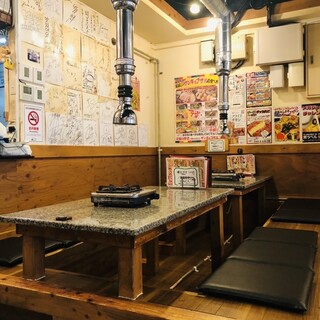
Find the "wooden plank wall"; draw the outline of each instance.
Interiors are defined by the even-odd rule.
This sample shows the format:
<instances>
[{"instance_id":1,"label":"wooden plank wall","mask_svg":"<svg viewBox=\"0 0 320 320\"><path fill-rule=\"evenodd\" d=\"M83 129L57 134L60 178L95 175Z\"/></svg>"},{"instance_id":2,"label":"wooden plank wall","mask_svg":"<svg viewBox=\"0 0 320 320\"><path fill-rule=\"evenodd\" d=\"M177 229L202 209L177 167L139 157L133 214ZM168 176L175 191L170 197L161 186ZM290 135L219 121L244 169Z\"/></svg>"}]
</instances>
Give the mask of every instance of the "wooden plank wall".
<instances>
[{"instance_id":1,"label":"wooden plank wall","mask_svg":"<svg viewBox=\"0 0 320 320\"><path fill-rule=\"evenodd\" d=\"M70 152L70 148L51 148L50 152L43 152L43 148L34 147L35 158L27 159L0 159L0 199L1 203L0 214L58 203L88 197L100 185L112 184L116 185L131 184L138 184L142 186L158 184L157 171L157 156L155 148L136 148L132 149L126 148L105 149L105 150L90 148L74 149L75 156Z\"/></svg>"},{"instance_id":2,"label":"wooden plank wall","mask_svg":"<svg viewBox=\"0 0 320 320\"><path fill-rule=\"evenodd\" d=\"M232 154L237 154L238 150L246 154L253 153L256 158L256 169L258 175L272 176L273 180L267 189L267 197L272 198L286 198L290 197L315 198L320 198L320 148L319 144L298 145L294 145L243 146L231 146L229 151L224 153L212 154L206 153L204 147L182 147L176 148L174 147L162 148L162 160L161 181L165 184L165 158L174 154L195 156L200 155L210 156L212 159L212 169L226 170L226 156Z\"/></svg>"}]
</instances>

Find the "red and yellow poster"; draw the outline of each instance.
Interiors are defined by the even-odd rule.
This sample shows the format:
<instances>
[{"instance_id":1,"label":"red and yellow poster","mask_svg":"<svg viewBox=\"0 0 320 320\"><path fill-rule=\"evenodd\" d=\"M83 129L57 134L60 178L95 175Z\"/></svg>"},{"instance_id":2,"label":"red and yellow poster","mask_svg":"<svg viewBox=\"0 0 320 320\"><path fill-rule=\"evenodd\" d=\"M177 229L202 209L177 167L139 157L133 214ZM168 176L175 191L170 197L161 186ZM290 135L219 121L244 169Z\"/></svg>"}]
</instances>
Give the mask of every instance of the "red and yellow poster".
<instances>
[{"instance_id":1,"label":"red and yellow poster","mask_svg":"<svg viewBox=\"0 0 320 320\"><path fill-rule=\"evenodd\" d=\"M202 75L175 78L176 98L176 142L198 142L207 140L211 136L217 133L219 124L219 115L217 103L218 89L218 76L212 74Z\"/></svg>"}]
</instances>

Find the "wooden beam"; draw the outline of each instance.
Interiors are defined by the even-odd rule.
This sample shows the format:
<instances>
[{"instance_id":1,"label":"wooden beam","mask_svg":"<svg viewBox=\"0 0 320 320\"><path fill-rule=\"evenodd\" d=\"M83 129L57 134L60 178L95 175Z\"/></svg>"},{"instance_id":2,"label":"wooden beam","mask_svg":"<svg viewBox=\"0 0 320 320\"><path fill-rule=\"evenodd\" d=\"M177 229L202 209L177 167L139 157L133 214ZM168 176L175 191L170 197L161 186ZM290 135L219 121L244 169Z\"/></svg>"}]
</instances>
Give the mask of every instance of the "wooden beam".
<instances>
[{"instance_id":1,"label":"wooden beam","mask_svg":"<svg viewBox=\"0 0 320 320\"><path fill-rule=\"evenodd\" d=\"M100 147L92 146L65 146L43 145L31 145L32 153L34 157L39 158L55 158L78 157L84 157L121 156L137 156L156 155L158 150L154 147L106 147L98 146Z\"/></svg>"},{"instance_id":2,"label":"wooden beam","mask_svg":"<svg viewBox=\"0 0 320 320\"><path fill-rule=\"evenodd\" d=\"M119 320L195 320L228 320L229 318L222 317L210 314L173 307L119 299L99 296L94 294L72 291L68 289L47 286L39 282L25 280L18 277L2 275L0 277L0 303L53 316L53 319L62 319L66 320L71 319L83 320L92 319Z\"/></svg>"},{"instance_id":3,"label":"wooden beam","mask_svg":"<svg viewBox=\"0 0 320 320\"><path fill-rule=\"evenodd\" d=\"M166 147L162 147L162 156L167 155L177 154L181 154L185 155L190 154L194 155L198 154L212 156L212 155L223 154L227 155L230 154L237 154L240 148L243 154L249 153L260 154L289 154L287 153L296 154L319 154L319 144L313 143L315 144L279 144L257 145L231 145L228 151L221 153L210 153L206 152L204 146L186 146Z\"/></svg>"}]
</instances>

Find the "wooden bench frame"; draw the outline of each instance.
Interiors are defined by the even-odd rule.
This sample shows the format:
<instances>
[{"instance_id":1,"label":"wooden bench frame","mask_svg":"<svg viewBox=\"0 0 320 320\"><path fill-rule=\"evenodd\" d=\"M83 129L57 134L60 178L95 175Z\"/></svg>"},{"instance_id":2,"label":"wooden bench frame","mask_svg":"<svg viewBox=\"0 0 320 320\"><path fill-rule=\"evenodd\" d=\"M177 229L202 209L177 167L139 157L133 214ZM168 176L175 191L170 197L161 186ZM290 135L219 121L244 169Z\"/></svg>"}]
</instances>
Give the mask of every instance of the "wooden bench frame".
<instances>
[{"instance_id":1,"label":"wooden bench frame","mask_svg":"<svg viewBox=\"0 0 320 320\"><path fill-rule=\"evenodd\" d=\"M105 297L93 294L74 291L46 285L40 282L29 281L18 277L0 274L0 303L45 314L51 315L54 320L71 319L83 320L90 319L123 320L195 320L227 320L228 318L180 308L141 302L124 300L115 298Z\"/></svg>"}]
</instances>

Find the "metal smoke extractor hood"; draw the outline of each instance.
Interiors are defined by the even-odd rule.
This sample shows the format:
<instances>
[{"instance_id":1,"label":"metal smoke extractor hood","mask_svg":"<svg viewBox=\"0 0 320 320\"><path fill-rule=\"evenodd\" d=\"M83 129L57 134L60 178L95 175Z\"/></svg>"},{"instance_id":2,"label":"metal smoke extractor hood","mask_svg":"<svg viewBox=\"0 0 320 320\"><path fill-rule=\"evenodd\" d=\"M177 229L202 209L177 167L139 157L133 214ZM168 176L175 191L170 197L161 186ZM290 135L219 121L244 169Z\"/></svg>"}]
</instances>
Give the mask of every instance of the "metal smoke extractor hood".
<instances>
[{"instance_id":1,"label":"metal smoke extractor hood","mask_svg":"<svg viewBox=\"0 0 320 320\"><path fill-rule=\"evenodd\" d=\"M119 105L114 115L113 120L113 124L134 125L138 124L136 115L132 109L132 95L131 76L134 75L135 69L133 54L133 12L138 4L139 0L111 0L113 6L116 11L116 63L115 68L116 72L119 76L119 82L118 91Z\"/></svg>"}]
</instances>

